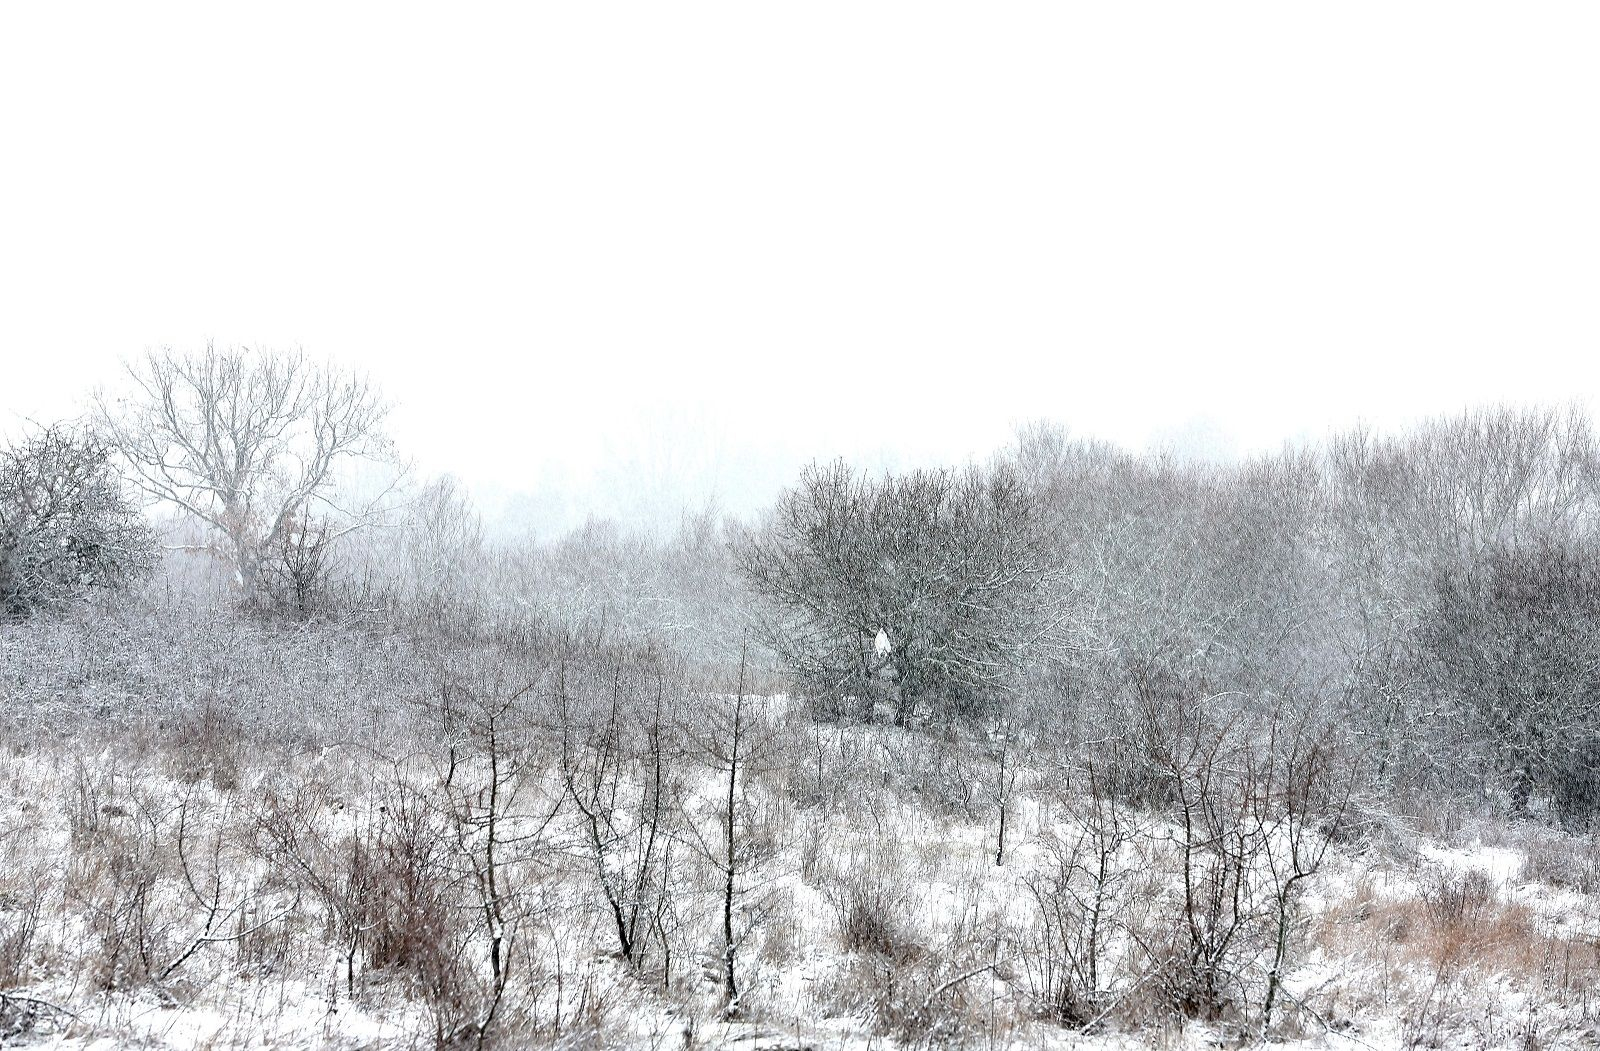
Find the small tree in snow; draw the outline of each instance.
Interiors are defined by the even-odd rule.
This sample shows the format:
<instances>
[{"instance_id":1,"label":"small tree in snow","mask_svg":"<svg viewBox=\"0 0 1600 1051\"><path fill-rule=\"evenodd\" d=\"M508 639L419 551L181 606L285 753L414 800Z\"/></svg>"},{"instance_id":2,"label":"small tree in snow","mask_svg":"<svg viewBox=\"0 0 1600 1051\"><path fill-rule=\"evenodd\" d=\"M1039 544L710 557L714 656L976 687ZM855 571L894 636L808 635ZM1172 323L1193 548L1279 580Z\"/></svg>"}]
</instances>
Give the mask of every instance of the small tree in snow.
<instances>
[{"instance_id":1,"label":"small tree in snow","mask_svg":"<svg viewBox=\"0 0 1600 1051\"><path fill-rule=\"evenodd\" d=\"M1044 634L1047 566L1030 492L1012 467L924 470L874 479L838 462L806 468L797 486L783 494L765 526L743 538L738 557L745 580L770 601L761 636L791 667L808 691L833 702L887 696L900 723L923 703L946 714L975 711L1011 687L1025 651Z\"/></svg>"},{"instance_id":2,"label":"small tree in snow","mask_svg":"<svg viewBox=\"0 0 1600 1051\"><path fill-rule=\"evenodd\" d=\"M43 429L0 453L0 618L15 619L58 604L90 588L120 588L150 571L155 563L154 535L136 505L128 497L113 465L111 448L95 436L59 425Z\"/></svg>"}]
</instances>

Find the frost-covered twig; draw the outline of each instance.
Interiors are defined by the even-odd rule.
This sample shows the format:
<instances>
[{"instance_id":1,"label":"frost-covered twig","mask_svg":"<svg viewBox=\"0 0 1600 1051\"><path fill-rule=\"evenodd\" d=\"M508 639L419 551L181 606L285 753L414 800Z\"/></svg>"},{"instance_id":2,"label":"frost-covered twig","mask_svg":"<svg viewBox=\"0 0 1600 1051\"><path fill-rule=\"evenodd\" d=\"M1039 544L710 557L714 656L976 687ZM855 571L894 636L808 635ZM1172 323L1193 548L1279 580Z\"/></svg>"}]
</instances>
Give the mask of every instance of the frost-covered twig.
<instances>
[{"instance_id":1,"label":"frost-covered twig","mask_svg":"<svg viewBox=\"0 0 1600 1051\"><path fill-rule=\"evenodd\" d=\"M70 1009L40 998L12 991L0 991L0 1001L24 1003L47 1009L70 1017L76 1020L81 1020L81 1016Z\"/></svg>"},{"instance_id":2,"label":"frost-covered twig","mask_svg":"<svg viewBox=\"0 0 1600 1051\"><path fill-rule=\"evenodd\" d=\"M996 959L948 980L932 991L924 1001L922 1006L923 1010L927 1010L939 996L958 985L986 972L995 970L1002 961Z\"/></svg>"}]
</instances>

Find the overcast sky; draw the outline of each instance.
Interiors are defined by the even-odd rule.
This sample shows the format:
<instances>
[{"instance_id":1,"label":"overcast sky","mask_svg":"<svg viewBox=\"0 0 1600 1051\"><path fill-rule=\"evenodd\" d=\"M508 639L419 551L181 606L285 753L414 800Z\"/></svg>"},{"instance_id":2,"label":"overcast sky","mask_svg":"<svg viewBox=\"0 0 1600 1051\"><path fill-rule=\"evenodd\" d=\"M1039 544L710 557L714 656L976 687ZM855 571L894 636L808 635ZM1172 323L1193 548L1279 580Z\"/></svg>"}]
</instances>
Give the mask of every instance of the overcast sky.
<instances>
[{"instance_id":1,"label":"overcast sky","mask_svg":"<svg viewBox=\"0 0 1600 1051\"><path fill-rule=\"evenodd\" d=\"M493 503L514 494L542 526L672 493L741 507L764 499L810 456L845 453L870 462L960 459L992 450L1020 420L1043 416L1132 447L1198 434L1209 448L1250 452L1363 419L1384 426L1474 402L1588 400L1600 370L1600 4L1586 3L768 3L381 4L6 4L0 25L0 424L72 413L87 389L146 347L234 343L298 346L372 372L397 404L394 433L427 471L455 471Z\"/></svg>"}]
</instances>

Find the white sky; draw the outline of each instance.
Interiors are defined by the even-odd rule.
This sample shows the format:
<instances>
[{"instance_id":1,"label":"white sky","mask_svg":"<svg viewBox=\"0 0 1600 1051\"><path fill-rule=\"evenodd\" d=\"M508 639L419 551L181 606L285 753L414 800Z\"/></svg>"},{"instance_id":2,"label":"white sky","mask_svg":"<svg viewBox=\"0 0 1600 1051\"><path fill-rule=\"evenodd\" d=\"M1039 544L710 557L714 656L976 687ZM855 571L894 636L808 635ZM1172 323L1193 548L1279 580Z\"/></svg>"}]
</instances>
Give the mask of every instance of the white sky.
<instances>
[{"instance_id":1,"label":"white sky","mask_svg":"<svg viewBox=\"0 0 1600 1051\"><path fill-rule=\"evenodd\" d=\"M297 345L371 371L398 404L394 432L427 471L454 470L493 502L511 494L544 525L661 497L701 501L714 488L734 508L762 502L812 454L908 462L986 453L1020 420L1045 415L1133 447L1200 432L1216 445L1250 451L1361 419L1385 425L1486 400L1588 400L1600 371L1600 5L1585 3L764 3L444 5L7 4L0 13L0 423L65 414L128 353L204 342Z\"/></svg>"}]
</instances>

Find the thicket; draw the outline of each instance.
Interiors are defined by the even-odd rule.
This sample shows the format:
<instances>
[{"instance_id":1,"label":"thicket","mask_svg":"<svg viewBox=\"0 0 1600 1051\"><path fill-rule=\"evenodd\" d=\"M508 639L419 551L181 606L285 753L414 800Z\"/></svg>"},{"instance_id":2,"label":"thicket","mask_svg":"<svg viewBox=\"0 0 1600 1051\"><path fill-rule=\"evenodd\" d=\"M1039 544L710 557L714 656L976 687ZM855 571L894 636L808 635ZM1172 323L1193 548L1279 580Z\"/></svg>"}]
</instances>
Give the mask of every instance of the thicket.
<instances>
[{"instance_id":1,"label":"thicket","mask_svg":"<svg viewBox=\"0 0 1600 1051\"><path fill-rule=\"evenodd\" d=\"M151 569L110 444L64 445L85 455L88 503L127 535L114 573L84 562L86 511L23 552L63 553L41 579L51 601L13 602L0 653L12 783L49 767L60 818L6 826L14 860L0 875L17 902L60 900L92 942L90 986L184 999L209 961L249 974L286 973L331 947L340 963L331 996L363 1002L395 989L437 1045L519 1046L621 1023L606 1014L624 986L729 1019L779 1017L771 971L799 951L783 941L808 893L825 903L847 969L812 990L819 1012L851 1012L908 1039L953 1039L1004 995L1019 1015L1083 1028L1196 1017L1249 1034L1289 1032L1318 1019L1284 984L1308 948L1304 897L1331 850L1375 837L1421 798L1584 832L1600 817L1600 450L1579 413L1483 409L1389 436L1363 431L1233 465L1136 455L1039 425L983 464L878 476L817 464L755 522L694 513L663 537L598 523L546 543L491 538L454 482L412 483L403 500L346 513L335 474L319 474L298 504L248 478L163 529L170 551L144 587L106 599L71 594ZM1025 910L972 908L947 927L921 922L908 817L982 829L984 867L1015 874ZM247 356L211 355L160 375L195 388L220 376L228 398L272 379L276 405L381 415L372 390L294 358L253 380ZM8 911L0 925L0 996L14 995L60 953L33 910ZM31 463L45 446L23 442L3 462ZM146 417L134 458L159 448ZM68 741L87 758L61 766Z\"/></svg>"}]
</instances>

